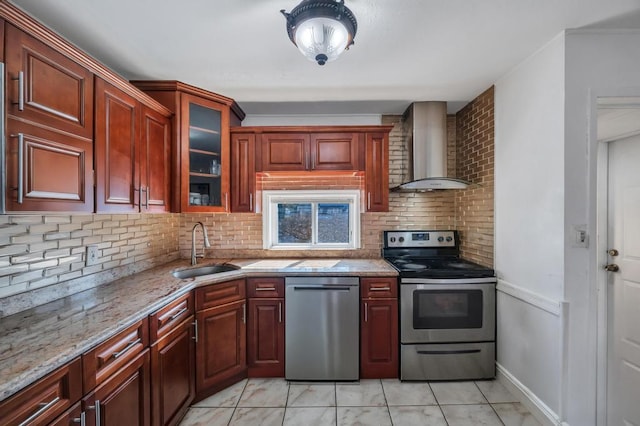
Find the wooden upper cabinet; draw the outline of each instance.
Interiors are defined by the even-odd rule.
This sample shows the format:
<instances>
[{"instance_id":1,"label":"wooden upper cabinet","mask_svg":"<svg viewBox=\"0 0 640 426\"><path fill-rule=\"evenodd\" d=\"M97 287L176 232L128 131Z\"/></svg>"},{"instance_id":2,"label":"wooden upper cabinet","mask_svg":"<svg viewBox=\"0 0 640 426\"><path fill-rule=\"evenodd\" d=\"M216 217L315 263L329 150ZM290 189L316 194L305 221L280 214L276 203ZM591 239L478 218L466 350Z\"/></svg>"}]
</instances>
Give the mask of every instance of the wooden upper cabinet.
<instances>
[{"instance_id":1,"label":"wooden upper cabinet","mask_svg":"<svg viewBox=\"0 0 640 426\"><path fill-rule=\"evenodd\" d=\"M131 96L101 79L96 77L95 153L96 181L96 212L160 212L169 211L170 171L170 122L168 118L143 105Z\"/></svg>"},{"instance_id":2,"label":"wooden upper cabinet","mask_svg":"<svg viewBox=\"0 0 640 426\"><path fill-rule=\"evenodd\" d=\"M136 148L139 130L137 124L138 104L135 99L100 79L96 79L96 132L95 136L96 198L96 212L112 211L129 212L137 212L140 200L140 184L137 172Z\"/></svg>"},{"instance_id":3,"label":"wooden upper cabinet","mask_svg":"<svg viewBox=\"0 0 640 426\"><path fill-rule=\"evenodd\" d=\"M253 212L255 208L255 134L231 134L231 176L230 180L231 190L231 212Z\"/></svg>"},{"instance_id":4,"label":"wooden upper cabinet","mask_svg":"<svg viewBox=\"0 0 640 426\"><path fill-rule=\"evenodd\" d=\"M358 133L323 133L319 134L310 134L311 156L311 170L356 170L361 169L359 148L360 146Z\"/></svg>"},{"instance_id":5,"label":"wooden upper cabinet","mask_svg":"<svg viewBox=\"0 0 640 426\"><path fill-rule=\"evenodd\" d=\"M35 38L27 34L10 24L6 24L5 41L5 56L7 79L7 113L9 117L15 117L35 123L41 126L70 133L91 140L93 135L93 74L87 69Z\"/></svg>"},{"instance_id":6,"label":"wooden upper cabinet","mask_svg":"<svg viewBox=\"0 0 640 426\"><path fill-rule=\"evenodd\" d=\"M7 121L6 158L6 211L59 211L92 212L94 208L93 173L93 144L85 140L38 127L8 117Z\"/></svg>"},{"instance_id":7,"label":"wooden upper cabinet","mask_svg":"<svg viewBox=\"0 0 640 426\"><path fill-rule=\"evenodd\" d=\"M144 212L166 212L170 211L171 174L170 170L171 160L171 119L144 105L141 111L141 134L139 142L140 152L140 159L139 164L141 193L140 210Z\"/></svg>"},{"instance_id":8,"label":"wooden upper cabinet","mask_svg":"<svg viewBox=\"0 0 640 426\"><path fill-rule=\"evenodd\" d=\"M173 190L172 207L174 211L189 212L231 212L232 197L230 193L230 125L238 126L245 115L232 99L192 86L176 81L132 81L133 84L174 112L172 150L173 156L172 168Z\"/></svg>"},{"instance_id":9,"label":"wooden upper cabinet","mask_svg":"<svg viewBox=\"0 0 640 426\"><path fill-rule=\"evenodd\" d=\"M389 210L389 164L388 141L388 132L380 132L376 133L366 133L366 155L365 172L366 200L367 211L371 211L384 212Z\"/></svg>"},{"instance_id":10,"label":"wooden upper cabinet","mask_svg":"<svg viewBox=\"0 0 640 426\"><path fill-rule=\"evenodd\" d=\"M303 133L267 133L260 135L261 155L260 169L263 171L303 171L309 169L310 165L309 144L309 134Z\"/></svg>"},{"instance_id":11,"label":"wooden upper cabinet","mask_svg":"<svg viewBox=\"0 0 640 426\"><path fill-rule=\"evenodd\" d=\"M259 169L263 171L291 171L334 170L359 170L363 168L361 157L362 146L360 134L356 132L342 132L314 131L310 128L293 128L297 132L265 132L260 135L260 153Z\"/></svg>"}]
</instances>

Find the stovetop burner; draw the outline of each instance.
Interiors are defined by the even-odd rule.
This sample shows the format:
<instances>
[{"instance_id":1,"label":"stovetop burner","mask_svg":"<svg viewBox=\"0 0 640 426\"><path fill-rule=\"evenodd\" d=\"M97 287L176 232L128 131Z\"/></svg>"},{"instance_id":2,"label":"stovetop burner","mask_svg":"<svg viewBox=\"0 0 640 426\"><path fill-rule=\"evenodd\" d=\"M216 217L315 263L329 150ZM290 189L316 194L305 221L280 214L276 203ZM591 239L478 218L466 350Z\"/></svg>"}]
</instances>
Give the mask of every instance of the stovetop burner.
<instances>
[{"instance_id":1,"label":"stovetop burner","mask_svg":"<svg viewBox=\"0 0 640 426\"><path fill-rule=\"evenodd\" d=\"M456 231L385 231L384 238L383 258L399 271L400 278L482 278L495 276L494 270L466 260L459 257L459 239Z\"/></svg>"}]
</instances>

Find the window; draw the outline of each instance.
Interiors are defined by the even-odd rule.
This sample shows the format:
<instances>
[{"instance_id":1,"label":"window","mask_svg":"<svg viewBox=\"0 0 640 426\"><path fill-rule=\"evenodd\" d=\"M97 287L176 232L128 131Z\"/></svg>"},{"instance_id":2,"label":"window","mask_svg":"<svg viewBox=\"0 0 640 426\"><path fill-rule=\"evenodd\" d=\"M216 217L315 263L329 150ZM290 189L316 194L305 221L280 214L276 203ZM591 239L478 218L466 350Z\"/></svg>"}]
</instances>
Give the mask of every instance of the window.
<instances>
[{"instance_id":1,"label":"window","mask_svg":"<svg viewBox=\"0 0 640 426\"><path fill-rule=\"evenodd\" d=\"M356 190L342 190L338 191L263 191L263 248L268 249L354 249L360 247L360 193Z\"/></svg>"}]
</instances>

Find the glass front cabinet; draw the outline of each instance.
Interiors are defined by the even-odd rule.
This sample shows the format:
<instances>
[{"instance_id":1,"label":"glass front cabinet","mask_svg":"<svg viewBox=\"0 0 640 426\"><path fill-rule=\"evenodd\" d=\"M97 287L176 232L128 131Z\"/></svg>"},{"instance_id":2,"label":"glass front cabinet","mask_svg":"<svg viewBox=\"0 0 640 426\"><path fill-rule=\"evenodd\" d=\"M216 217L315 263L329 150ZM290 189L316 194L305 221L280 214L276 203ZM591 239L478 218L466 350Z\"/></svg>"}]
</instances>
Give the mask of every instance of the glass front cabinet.
<instances>
[{"instance_id":1,"label":"glass front cabinet","mask_svg":"<svg viewBox=\"0 0 640 426\"><path fill-rule=\"evenodd\" d=\"M234 100L199 88L175 81L135 81L131 82L174 112L174 133L173 200L174 212L231 212L230 173L231 150L230 133L230 126L239 126L245 115Z\"/></svg>"}]
</instances>

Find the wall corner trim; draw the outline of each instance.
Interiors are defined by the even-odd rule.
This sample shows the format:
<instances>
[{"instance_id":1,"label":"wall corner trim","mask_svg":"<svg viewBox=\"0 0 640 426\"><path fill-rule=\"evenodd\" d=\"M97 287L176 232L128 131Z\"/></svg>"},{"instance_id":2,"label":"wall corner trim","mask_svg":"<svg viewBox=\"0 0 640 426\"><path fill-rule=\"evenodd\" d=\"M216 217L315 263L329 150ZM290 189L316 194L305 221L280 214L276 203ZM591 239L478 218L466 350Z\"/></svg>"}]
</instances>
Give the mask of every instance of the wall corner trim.
<instances>
[{"instance_id":1,"label":"wall corner trim","mask_svg":"<svg viewBox=\"0 0 640 426\"><path fill-rule=\"evenodd\" d=\"M499 278L496 288L496 290L503 293L550 313L557 317L560 317L562 313L562 307L563 301L554 300L520 286L517 286Z\"/></svg>"}]
</instances>

